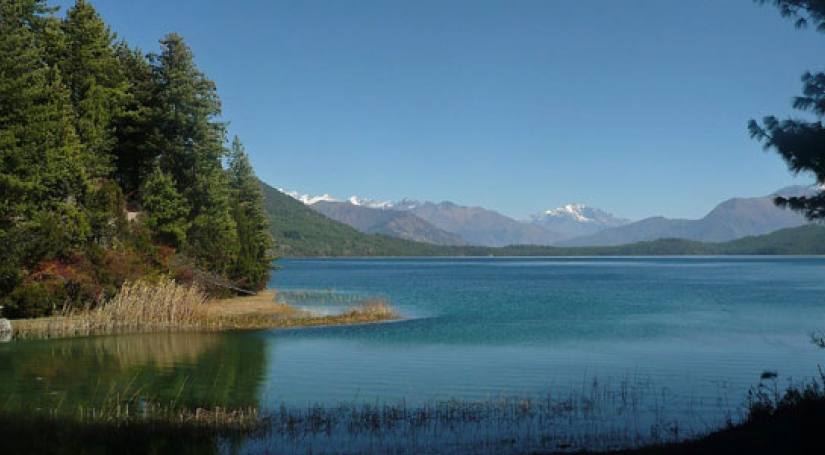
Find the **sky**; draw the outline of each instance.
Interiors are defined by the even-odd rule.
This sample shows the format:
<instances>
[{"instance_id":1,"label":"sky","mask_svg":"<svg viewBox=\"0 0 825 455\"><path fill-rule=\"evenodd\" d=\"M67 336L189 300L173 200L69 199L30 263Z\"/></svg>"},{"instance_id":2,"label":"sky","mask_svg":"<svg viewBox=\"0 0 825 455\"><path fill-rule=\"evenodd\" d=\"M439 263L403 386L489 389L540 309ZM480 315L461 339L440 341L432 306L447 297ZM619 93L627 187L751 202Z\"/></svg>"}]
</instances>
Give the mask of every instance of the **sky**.
<instances>
[{"instance_id":1,"label":"sky","mask_svg":"<svg viewBox=\"0 0 825 455\"><path fill-rule=\"evenodd\" d=\"M147 52L158 51L158 40L170 31L182 34L195 53L197 64L217 85L229 131L243 140L259 177L273 186L307 193L397 200L405 197L487 207L517 218L576 201L634 219L657 215L696 219L728 197L766 195L786 185L812 183L810 176L793 177L775 152L766 152L747 134L746 121L768 115L797 115L790 108L791 98L799 93L801 73L823 69L819 56L825 55L825 34L796 29L771 6L760 6L750 0L571 0L517 1L227 0L92 0L117 35ZM62 0L51 4L70 5L72 1Z\"/></svg>"}]
</instances>

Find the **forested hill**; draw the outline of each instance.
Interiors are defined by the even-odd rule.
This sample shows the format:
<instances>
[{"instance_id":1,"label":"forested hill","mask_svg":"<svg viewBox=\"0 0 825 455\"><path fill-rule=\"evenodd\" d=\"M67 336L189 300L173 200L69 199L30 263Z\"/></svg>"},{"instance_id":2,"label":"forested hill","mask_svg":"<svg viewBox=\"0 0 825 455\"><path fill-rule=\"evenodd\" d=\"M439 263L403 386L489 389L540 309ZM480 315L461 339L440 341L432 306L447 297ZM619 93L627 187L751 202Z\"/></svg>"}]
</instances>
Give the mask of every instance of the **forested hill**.
<instances>
[{"instance_id":1,"label":"forested hill","mask_svg":"<svg viewBox=\"0 0 825 455\"><path fill-rule=\"evenodd\" d=\"M261 182L265 203L265 208L270 220L270 232L274 240L276 252L281 256L291 257L308 256L422 256L444 254L444 250L439 246L400 239L378 234L364 234L349 226L330 219L291 197L268 185Z\"/></svg>"},{"instance_id":2,"label":"forested hill","mask_svg":"<svg viewBox=\"0 0 825 455\"><path fill-rule=\"evenodd\" d=\"M215 291L261 289L268 281L271 262L270 242L260 187L239 138L229 143L215 83L198 68L192 51L181 36L171 33L161 38L155 52L146 53L117 38L90 3L78 0L61 16L44 0L1 0L0 5L0 281L0 303L6 316L17 318L47 315L65 308L94 306L106 301L125 282L167 275L183 282L196 282Z\"/></svg>"},{"instance_id":3,"label":"forested hill","mask_svg":"<svg viewBox=\"0 0 825 455\"><path fill-rule=\"evenodd\" d=\"M524 245L501 247L442 246L410 241L381 235L371 235L362 233L349 226L330 219L265 183L261 183L265 200L265 207L270 219L270 228L278 253L283 257L398 256L597 256L652 255L772 255L825 254L825 226L811 225L780 230L766 235L749 237L722 243L706 243L681 239L665 239L608 247L555 247Z\"/></svg>"},{"instance_id":4,"label":"forested hill","mask_svg":"<svg viewBox=\"0 0 825 455\"><path fill-rule=\"evenodd\" d=\"M602 247L555 247L515 246L493 249L488 253L498 256L639 256L688 255L825 255L825 226L817 225L807 225L800 227L783 229L765 235L748 237L723 243L709 243L680 239L664 239L634 243L625 245Z\"/></svg>"}]
</instances>

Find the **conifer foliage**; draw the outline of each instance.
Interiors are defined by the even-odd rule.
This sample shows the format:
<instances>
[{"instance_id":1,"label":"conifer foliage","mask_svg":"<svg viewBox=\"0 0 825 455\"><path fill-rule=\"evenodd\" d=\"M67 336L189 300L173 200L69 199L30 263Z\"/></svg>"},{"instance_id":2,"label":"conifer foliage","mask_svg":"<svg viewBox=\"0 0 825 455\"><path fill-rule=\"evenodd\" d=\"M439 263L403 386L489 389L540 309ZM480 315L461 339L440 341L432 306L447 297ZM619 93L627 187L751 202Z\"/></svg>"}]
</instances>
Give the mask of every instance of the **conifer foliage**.
<instances>
[{"instance_id":1,"label":"conifer foliage","mask_svg":"<svg viewBox=\"0 0 825 455\"><path fill-rule=\"evenodd\" d=\"M753 119L749 121L748 128L752 137L762 142L766 150L773 149L786 163L790 171L796 174L802 173L809 174L814 177L819 190L813 195L798 197L777 197L774 202L780 206L789 208L803 214L811 221L825 220L825 140L825 128L822 121L825 116L825 72L807 72L802 75L803 94L794 98L793 109L812 115L814 119L789 118L782 120L774 116L766 116L761 123ZM794 20L796 26L802 28L813 25L818 32L825 32L825 0L756 0L760 3L772 3L778 8L781 15Z\"/></svg>"},{"instance_id":2,"label":"conifer foliage","mask_svg":"<svg viewBox=\"0 0 825 455\"><path fill-rule=\"evenodd\" d=\"M158 54L146 54L119 40L87 0L78 0L62 17L43 0L0 0L0 246L0 302L7 317L40 316L68 304L92 305L125 280L148 274L170 274L182 279L206 275L248 290L264 287L269 275L272 248L258 182L238 138L227 148L226 125L218 120L222 109L215 84L196 67L192 51L177 33L162 38ZM177 270L173 264L191 264L199 270Z\"/></svg>"}]
</instances>

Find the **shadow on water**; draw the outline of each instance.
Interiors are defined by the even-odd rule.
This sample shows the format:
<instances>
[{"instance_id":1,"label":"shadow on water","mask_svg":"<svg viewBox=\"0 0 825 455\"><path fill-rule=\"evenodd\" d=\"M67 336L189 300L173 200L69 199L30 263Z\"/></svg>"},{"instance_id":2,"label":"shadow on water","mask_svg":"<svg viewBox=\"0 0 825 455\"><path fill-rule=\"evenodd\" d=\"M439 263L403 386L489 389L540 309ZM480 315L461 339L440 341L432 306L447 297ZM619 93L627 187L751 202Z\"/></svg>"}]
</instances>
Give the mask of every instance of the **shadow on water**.
<instances>
[{"instance_id":1,"label":"shadow on water","mask_svg":"<svg viewBox=\"0 0 825 455\"><path fill-rule=\"evenodd\" d=\"M23 341L0 345L0 437L4 453L212 453L237 445L241 432L183 419L201 412L199 408L238 409L245 408L256 409L259 405L259 387L265 373L265 342L255 334L231 334L162 333L112 336L43 341ZM151 404L161 410L158 416L146 414ZM125 411L131 408L130 417L123 417Z\"/></svg>"},{"instance_id":2,"label":"shadow on water","mask_svg":"<svg viewBox=\"0 0 825 455\"><path fill-rule=\"evenodd\" d=\"M25 341L0 345L0 412L28 412L47 409L71 415L81 407L100 407L115 402L140 400L182 407L257 407L259 385L263 379L266 355L264 341L256 335L177 333L109 336L46 341Z\"/></svg>"}]
</instances>

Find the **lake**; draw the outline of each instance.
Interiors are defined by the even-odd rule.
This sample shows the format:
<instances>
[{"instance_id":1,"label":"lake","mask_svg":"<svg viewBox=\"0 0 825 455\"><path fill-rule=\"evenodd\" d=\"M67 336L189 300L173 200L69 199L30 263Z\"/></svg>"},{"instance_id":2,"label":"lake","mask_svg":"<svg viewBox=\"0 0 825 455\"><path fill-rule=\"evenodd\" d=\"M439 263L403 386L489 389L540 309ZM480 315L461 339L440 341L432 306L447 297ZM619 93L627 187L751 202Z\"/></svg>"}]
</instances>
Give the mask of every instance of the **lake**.
<instances>
[{"instance_id":1,"label":"lake","mask_svg":"<svg viewBox=\"0 0 825 455\"><path fill-rule=\"evenodd\" d=\"M7 407L65 407L104 403L116 396L138 393L157 400L193 405L259 406L265 411L278 412L282 405L295 408L402 404L412 408L453 400L468 404L528 400L559 404L569 413L553 432L573 442L612 434L594 447L611 447L664 439L706 432L742 415L748 391L759 384L763 371L778 372L777 386L814 377L825 352L812 344L810 334L825 327L825 257L682 257L676 258L516 258L324 259L282 260L270 283L284 302L319 312L337 312L369 297L385 299L404 316L402 320L385 324L240 333L200 334L124 335L67 340L14 342L0 345L0 403ZM296 450L342 448L329 434L286 443L270 440L248 442L244 450L273 449ZM545 422L530 417L525 426L532 448ZM365 435L350 440L348 450L381 449ZM473 442L473 432L456 431Z\"/></svg>"}]
</instances>

